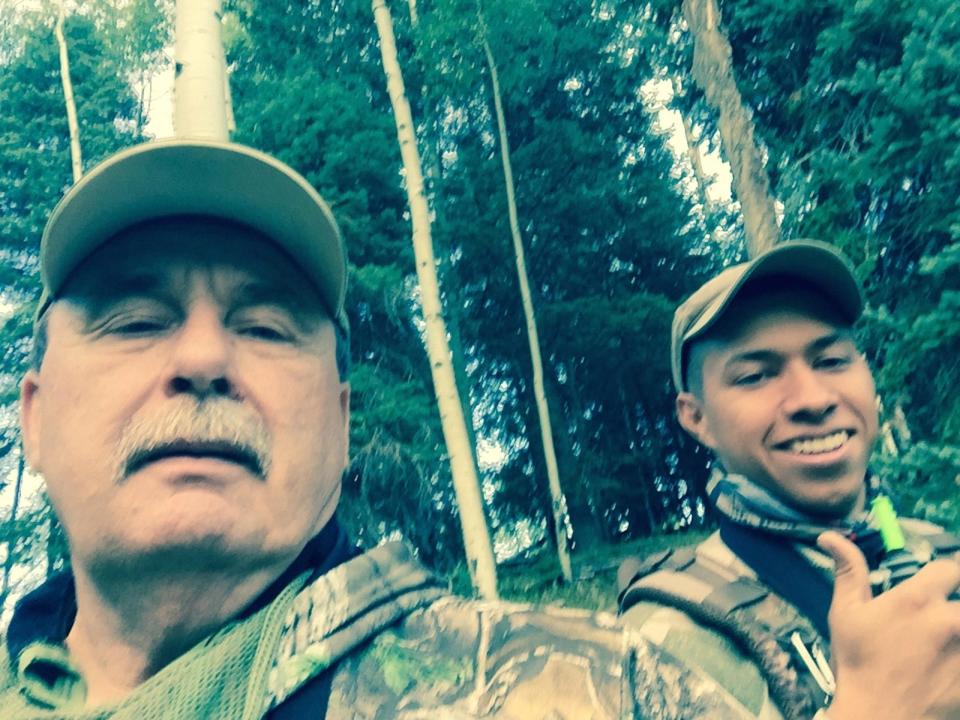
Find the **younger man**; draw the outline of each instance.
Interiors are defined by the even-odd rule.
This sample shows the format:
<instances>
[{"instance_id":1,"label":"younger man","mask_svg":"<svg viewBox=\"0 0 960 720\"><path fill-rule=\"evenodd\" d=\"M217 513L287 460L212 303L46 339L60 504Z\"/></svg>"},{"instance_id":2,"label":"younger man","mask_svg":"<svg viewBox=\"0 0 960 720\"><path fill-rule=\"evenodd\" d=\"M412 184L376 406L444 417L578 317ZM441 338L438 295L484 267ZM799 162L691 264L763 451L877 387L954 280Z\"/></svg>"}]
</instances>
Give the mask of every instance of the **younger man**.
<instances>
[{"instance_id":1,"label":"younger man","mask_svg":"<svg viewBox=\"0 0 960 720\"><path fill-rule=\"evenodd\" d=\"M850 329L862 311L861 293L847 261L824 243L801 241L781 245L752 261L728 268L700 288L675 311L671 350L678 419L686 431L714 452L717 461L707 489L721 529L695 549L660 555L644 563L629 560L621 569L621 606L625 619L724 689L743 718L810 718L827 705L835 692L835 678L829 660L830 631L827 620L833 583L833 561L816 544L820 534L833 530L854 541L868 561L875 595L910 577L935 557L960 550L960 541L926 522L896 518L881 481L867 470L879 428L874 379Z\"/></svg>"}]
</instances>

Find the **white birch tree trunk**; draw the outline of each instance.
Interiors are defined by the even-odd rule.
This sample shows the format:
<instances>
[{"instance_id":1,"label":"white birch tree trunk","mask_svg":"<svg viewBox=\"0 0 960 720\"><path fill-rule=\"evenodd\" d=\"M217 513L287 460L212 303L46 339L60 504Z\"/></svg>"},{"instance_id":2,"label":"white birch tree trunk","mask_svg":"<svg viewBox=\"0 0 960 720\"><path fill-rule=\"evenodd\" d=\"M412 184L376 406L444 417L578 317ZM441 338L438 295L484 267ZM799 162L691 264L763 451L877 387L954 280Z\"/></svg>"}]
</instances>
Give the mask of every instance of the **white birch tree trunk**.
<instances>
[{"instance_id":1,"label":"white birch tree trunk","mask_svg":"<svg viewBox=\"0 0 960 720\"><path fill-rule=\"evenodd\" d=\"M221 141L229 141L225 63L220 31L220 0L176 0L175 47L176 72L174 86L174 128L176 136Z\"/></svg>"},{"instance_id":2,"label":"white birch tree trunk","mask_svg":"<svg viewBox=\"0 0 960 720\"><path fill-rule=\"evenodd\" d=\"M486 34L486 28L482 16L480 20L482 42L490 75L499 136L500 151L507 198L509 223L512 237L532 367L534 396L537 408L549 488L557 553L562 575L567 584L573 581L571 561L567 541L567 529L569 522L565 499L560 482L549 409L545 392L543 370L536 320L525 261L525 257L518 217L508 137L500 90L497 68Z\"/></svg>"},{"instance_id":3,"label":"white birch tree trunk","mask_svg":"<svg viewBox=\"0 0 960 720\"><path fill-rule=\"evenodd\" d=\"M222 74L224 91L225 113L226 124L228 136L232 135L236 130L236 126L230 82L229 71L226 64L226 59L225 52L221 52L222 66Z\"/></svg>"},{"instance_id":4,"label":"white birch tree trunk","mask_svg":"<svg viewBox=\"0 0 960 720\"><path fill-rule=\"evenodd\" d=\"M455 381L446 327L442 315L439 288L432 242L429 210L424 191L423 177L410 106L406 96L395 43L392 19L384 0L373 0L372 8L378 33L388 92L392 103L405 175L407 195L411 213L413 244L424 318L427 350L459 511L467 560L474 586L481 597L492 599L497 597L496 568L477 475L460 398Z\"/></svg>"},{"instance_id":5,"label":"white birch tree trunk","mask_svg":"<svg viewBox=\"0 0 960 720\"><path fill-rule=\"evenodd\" d=\"M16 544L17 536L15 532L15 524L18 514L22 491L23 480L25 471L25 460L22 443L19 448L19 452L13 499L11 504L9 520L9 532L7 538L7 552L3 570L2 586L0 586L0 611L3 610L10 593L11 574L16 561Z\"/></svg>"},{"instance_id":6,"label":"white birch tree trunk","mask_svg":"<svg viewBox=\"0 0 960 720\"><path fill-rule=\"evenodd\" d=\"M900 457L912 444L912 436L905 413L901 404L897 403L890 414L881 423L880 429L881 445L884 452L892 457ZM882 419L887 414L881 401L879 409L879 413Z\"/></svg>"},{"instance_id":7,"label":"white birch tree trunk","mask_svg":"<svg viewBox=\"0 0 960 720\"><path fill-rule=\"evenodd\" d=\"M83 174L81 147L75 101L69 65L68 49L63 29L65 18L65 7L64 0L60 0L58 18L55 28L55 36L58 44L61 82L63 89L69 131L72 175L75 184Z\"/></svg>"},{"instance_id":8,"label":"white birch tree trunk","mask_svg":"<svg viewBox=\"0 0 960 720\"><path fill-rule=\"evenodd\" d=\"M702 157L699 148L699 138L695 137L693 128L687 115L678 109L687 147L687 155L691 165L696 183L698 194L703 205L705 214L709 211L710 202L707 190L709 183L709 179L703 165ZM680 84L676 77L671 77L671 85L674 97L680 95Z\"/></svg>"},{"instance_id":9,"label":"white birch tree trunk","mask_svg":"<svg viewBox=\"0 0 960 720\"><path fill-rule=\"evenodd\" d=\"M690 161L698 188L698 192L701 197L701 201L706 211L710 205L710 201L707 190L709 181L703 165L702 158L699 148L699 139L695 137L693 129L687 116L681 113L681 123L683 128L688 150L687 154Z\"/></svg>"},{"instance_id":10,"label":"white birch tree trunk","mask_svg":"<svg viewBox=\"0 0 960 720\"><path fill-rule=\"evenodd\" d=\"M732 171L734 189L741 206L749 256L753 257L776 244L779 238L775 206L761 152L755 140L752 112L744 103L738 88L733 70L731 46L719 27L720 13L715 0L683 0L683 13L694 39L693 78L702 90L708 104L717 114L717 120L722 142Z\"/></svg>"}]
</instances>

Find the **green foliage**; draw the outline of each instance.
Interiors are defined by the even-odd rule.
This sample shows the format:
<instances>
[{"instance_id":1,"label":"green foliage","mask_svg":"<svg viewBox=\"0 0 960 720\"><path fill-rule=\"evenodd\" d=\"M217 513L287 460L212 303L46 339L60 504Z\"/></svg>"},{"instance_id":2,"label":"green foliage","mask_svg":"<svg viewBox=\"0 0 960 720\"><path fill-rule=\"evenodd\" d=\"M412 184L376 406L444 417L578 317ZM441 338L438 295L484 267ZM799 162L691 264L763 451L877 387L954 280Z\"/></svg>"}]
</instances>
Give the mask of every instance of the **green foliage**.
<instances>
[{"instance_id":1,"label":"green foliage","mask_svg":"<svg viewBox=\"0 0 960 720\"><path fill-rule=\"evenodd\" d=\"M902 487L905 500L918 513L954 527L960 527L960 506L957 502L957 489L960 482L960 399L954 391L960 381L960 367L955 359L960 351L960 283L957 279L960 268L960 243L946 246L937 256L923 258L917 272L926 284L925 290L930 298L912 320L904 313L884 316L889 330L880 354L884 366L879 380L887 395L914 411L909 416L913 436L918 439L898 462L888 462L887 473L896 487ZM920 412L919 408L933 408L933 412Z\"/></svg>"},{"instance_id":2,"label":"green foliage","mask_svg":"<svg viewBox=\"0 0 960 720\"><path fill-rule=\"evenodd\" d=\"M429 371L418 328L414 297L414 269L404 195L399 180L399 152L369 4L356 2L291 4L240 2L229 5L232 42L228 47L237 126L235 139L271 152L303 173L331 204L348 245L351 275L348 299L354 367L352 375L352 463L345 476L342 520L360 542L375 544L385 536L402 536L419 548L429 564L448 570L463 551Z\"/></svg>"},{"instance_id":3,"label":"green foliage","mask_svg":"<svg viewBox=\"0 0 960 720\"><path fill-rule=\"evenodd\" d=\"M667 373L654 381L655 369L664 365L671 301L691 286L699 270L686 251L698 234L689 205L672 181L673 159L636 91L648 68L642 61L624 62L611 48L621 35L622 20L598 16L581 3L440 0L422 5L416 29L400 6L392 7L406 84L427 171L448 324L454 334L476 431L506 457L485 475L489 512L509 544L514 526L532 519L534 541L549 517L536 418L529 389L529 355L522 325L483 39L488 39L500 72L528 261L548 364L569 500L602 537L648 533L676 524L685 503L689 523L697 485L679 483L680 434L657 417L672 412ZM413 541L430 564L450 569L462 551L429 372L420 338L412 257L395 135L369 5L360 2L260 3L251 1L230 4L230 56L239 140L275 153L305 173L331 203L345 232L351 261L350 309L355 361L352 445L354 459L346 478L344 520L365 540L397 533ZM639 405L646 379L659 388ZM620 368L617 353L631 361Z\"/></svg>"},{"instance_id":4,"label":"green foliage","mask_svg":"<svg viewBox=\"0 0 960 720\"><path fill-rule=\"evenodd\" d=\"M421 0L415 27L401 2L391 2L404 77L424 160L445 311L469 416L483 447L484 493L504 556L549 539L546 483L511 241L485 41L499 72L521 227L546 369L546 384L578 567L609 567L604 541L630 542L704 522L705 455L676 426L667 359L673 305L736 251L738 232L728 207L704 207L643 96L650 80L671 80L677 92L671 102L714 144L713 121L689 79L690 50L676 1L584 3L578 0ZM784 236L820 236L847 251L866 285L869 310L860 330L888 410L904 409L914 440L897 462L881 457L881 471L900 487L905 507L957 524L960 352L960 55L960 19L955 0L934 0L919 7L901 0L724 0L722 8L741 91L754 112L776 195L784 204ZM230 0L224 22L238 140L273 153L303 173L333 206L350 254L349 308L353 348L353 460L345 478L342 520L366 545L394 535L410 540L429 564L451 572L462 559L462 544L422 332L399 150L368 0ZM50 11L11 10L0 5L0 280L15 312L1 325L0 462L14 462L16 384L24 369L37 286L37 246L45 218L70 181L68 138ZM86 166L140 137L144 105L129 85L154 69L169 38L170 0L88 0L66 22ZM503 571L506 596L609 608L613 584L608 569L597 572L598 582L558 588L551 556L545 552L537 566Z\"/></svg>"},{"instance_id":5,"label":"green foliage","mask_svg":"<svg viewBox=\"0 0 960 720\"><path fill-rule=\"evenodd\" d=\"M499 569L500 591L503 598L519 602L613 612L617 610L617 588L616 573L621 561L630 556L645 557L663 550L697 544L709 535L709 531L687 531L623 542L617 545L595 546L590 551L578 553L574 570L575 582L569 585L561 584L554 559L547 553L541 553L531 560L506 564ZM453 575L453 590L459 594L470 595L470 584L466 568L461 565Z\"/></svg>"},{"instance_id":6,"label":"green foliage","mask_svg":"<svg viewBox=\"0 0 960 720\"><path fill-rule=\"evenodd\" d=\"M654 379L654 369L664 364L671 303L695 283L699 270L686 251L703 231L673 178L673 159L637 91L651 72L642 40L623 41L628 4L610 4L611 13L597 13L583 3L448 0L431 4L416 33L416 59L425 70L427 135L436 135L444 157L435 196L437 244L452 249L459 290L447 303L456 306L463 337L470 338L471 378L481 433L510 450L507 463L498 468L496 518L505 525L516 515L546 520L546 485L509 230L489 74L482 43L486 38L499 72L521 224L545 362L561 478L572 517L575 543L582 548L604 538L648 534L674 522L695 499L703 471L702 461L683 486L673 481L671 461L679 455L679 436L662 421L672 413L667 374Z\"/></svg>"},{"instance_id":7,"label":"green foliage","mask_svg":"<svg viewBox=\"0 0 960 720\"><path fill-rule=\"evenodd\" d=\"M40 236L47 217L72 180L68 132L58 49L53 33L57 8L45 6L40 10L27 9L11 15L0 37L0 257L2 264L3 304L11 308L0 327L0 448L5 455L19 444L16 408L19 381L27 367L34 310L39 291L38 256ZM89 167L111 153L140 139L142 109L126 78L136 67L145 73L157 60L165 38L157 4L149 0L123 3L123 18L113 15L117 4L101 0L84 4L81 12L67 16L64 28L67 43L85 168ZM1 535L22 565L55 567L63 562L66 546L46 502L6 521Z\"/></svg>"},{"instance_id":8,"label":"green foliage","mask_svg":"<svg viewBox=\"0 0 960 720\"><path fill-rule=\"evenodd\" d=\"M887 458L881 467L893 478L897 497L904 514L933 518L955 532L960 530L960 507L957 502L957 494L960 483L960 444L931 445L925 442L917 442L903 456L895 460Z\"/></svg>"}]
</instances>

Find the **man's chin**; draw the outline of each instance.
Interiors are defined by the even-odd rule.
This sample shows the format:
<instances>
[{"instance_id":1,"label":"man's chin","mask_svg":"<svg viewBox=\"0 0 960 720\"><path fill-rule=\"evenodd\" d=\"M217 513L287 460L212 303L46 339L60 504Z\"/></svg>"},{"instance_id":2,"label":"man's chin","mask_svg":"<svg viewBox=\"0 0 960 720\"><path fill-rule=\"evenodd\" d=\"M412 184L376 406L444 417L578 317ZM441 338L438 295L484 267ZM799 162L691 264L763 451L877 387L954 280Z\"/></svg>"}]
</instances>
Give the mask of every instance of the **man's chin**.
<instances>
[{"instance_id":1,"label":"man's chin","mask_svg":"<svg viewBox=\"0 0 960 720\"><path fill-rule=\"evenodd\" d=\"M86 563L92 575L128 576L209 574L210 573L254 571L259 567L271 564L261 547L247 539L233 537L226 532L210 530L205 532L195 527L191 532L174 535L122 537L112 538L92 553Z\"/></svg>"},{"instance_id":2,"label":"man's chin","mask_svg":"<svg viewBox=\"0 0 960 720\"><path fill-rule=\"evenodd\" d=\"M864 499L864 486L862 482L858 487L849 488L841 487L811 488L809 492L795 497L787 498L788 502L802 512L815 518L828 522L833 522L842 520L863 509Z\"/></svg>"}]
</instances>

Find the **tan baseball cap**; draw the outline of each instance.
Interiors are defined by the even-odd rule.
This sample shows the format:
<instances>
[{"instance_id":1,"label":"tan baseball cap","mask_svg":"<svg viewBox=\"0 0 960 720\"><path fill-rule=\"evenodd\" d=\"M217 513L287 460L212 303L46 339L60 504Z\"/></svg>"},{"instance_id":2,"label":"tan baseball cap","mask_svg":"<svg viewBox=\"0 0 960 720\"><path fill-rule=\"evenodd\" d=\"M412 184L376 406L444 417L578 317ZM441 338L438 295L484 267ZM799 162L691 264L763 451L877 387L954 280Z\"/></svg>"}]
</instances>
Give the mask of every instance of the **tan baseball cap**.
<instances>
[{"instance_id":1,"label":"tan baseball cap","mask_svg":"<svg viewBox=\"0 0 960 720\"><path fill-rule=\"evenodd\" d=\"M773 276L796 278L814 286L836 305L842 317L852 324L858 319L863 309L863 297L850 262L833 247L820 241L803 239L781 243L750 261L729 267L703 285L685 300L675 311L672 328L671 353L673 381L678 393L686 390L683 365L685 349L689 342L702 335L717 322L744 287L760 278Z\"/></svg>"},{"instance_id":2,"label":"tan baseball cap","mask_svg":"<svg viewBox=\"0 0 960 720\"><path fill-rule=\"evenodd\" d=\"M243 224L264 234L288 254L316 286L334 321L346 332L348 328L344 306L346 282L346 256L343 241L330 208L305 178L277 159L244 145L193 139L174 139L141 144L114 154L83 176L65 195L50 216L41 240L40 267L43 292L37 314L38 319L57 296L71 274L87 256L116 234L138 223L174 216L193 215L218 218Z\"/></svg>"}]
</instances>

